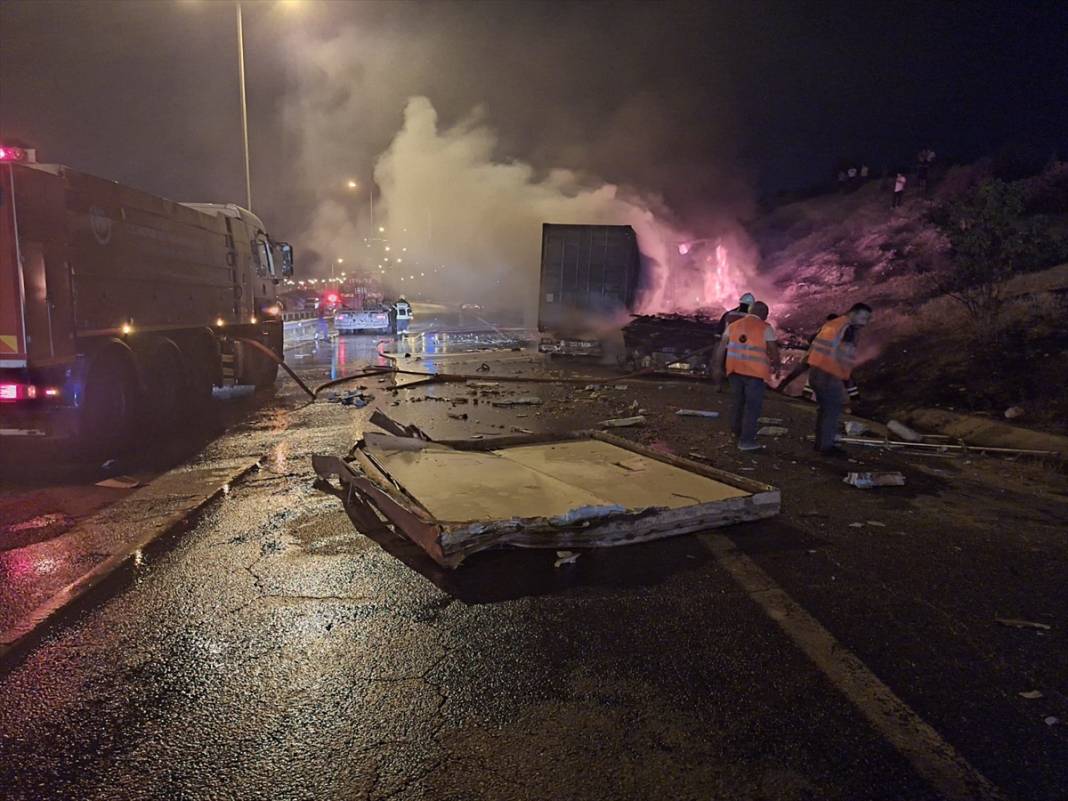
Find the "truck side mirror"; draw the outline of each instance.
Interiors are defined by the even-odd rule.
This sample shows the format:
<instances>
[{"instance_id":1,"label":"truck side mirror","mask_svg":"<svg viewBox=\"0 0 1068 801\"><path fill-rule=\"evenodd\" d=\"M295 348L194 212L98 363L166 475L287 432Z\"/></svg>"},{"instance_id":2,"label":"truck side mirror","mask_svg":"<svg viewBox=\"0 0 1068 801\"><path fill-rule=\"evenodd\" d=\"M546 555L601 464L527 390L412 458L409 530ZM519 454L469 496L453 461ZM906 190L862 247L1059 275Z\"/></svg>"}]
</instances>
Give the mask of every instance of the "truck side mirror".
<instances>
[{"instance_id":1,"label":"truck side mirror","mask_svg":"<svg viewBox=\"0 0 1068 801\"><path fill-rule=\"evenodd\" d=\"M292 246L288 243L283 242L278 244L282 257L282 276L288 278L294 274L294 258Z\"/></svg>"}]
</instances>

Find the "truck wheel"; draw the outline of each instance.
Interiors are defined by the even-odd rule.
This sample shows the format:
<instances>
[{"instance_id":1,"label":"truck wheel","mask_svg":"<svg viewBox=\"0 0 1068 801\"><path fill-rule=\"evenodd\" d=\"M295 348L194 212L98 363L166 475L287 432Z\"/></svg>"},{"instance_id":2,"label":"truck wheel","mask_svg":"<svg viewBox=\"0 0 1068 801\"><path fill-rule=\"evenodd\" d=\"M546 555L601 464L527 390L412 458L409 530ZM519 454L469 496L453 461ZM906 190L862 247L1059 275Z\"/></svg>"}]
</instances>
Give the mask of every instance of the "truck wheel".
<instances>
[{"instance_id":1,"label":"truck wheel","mask_svg":"<svg viewBox=\"0 0 1068 801\"><path fill-rule=\"evenodd\" d=\"M238 373L238 383L243 384L250 384L260 388L271 386L276 382L278 371L278 363L264 354L260 350L242 342L235 343L239 366Z\"/></svg>"},{"instance_id":2,"label":"truck wheel","mask_svg":"<svg viewBox=\"0 0 1068 801\"><path fill-rule=\"evenodd\" d=\"M143 355L142 370L146 387L143 419L149 429L164 432L173 431L189 410L185 401L188 396L187 369L180 351L173 341L166 339L157 343Z\"/></svg>"},{"instance_id":3,"label":"truck wheel","mask_svg":"<svg viewBox=\"0 0 1068 801\"><path fill-rule=\"evenodd\" d=\"M213 388L220 375L221 366L218 342L210 336L204 336L190 344L183 351L186 368L186 388L188 405L193 413L198 413L204 410L211 401Z\"/></svg>"},{"instance_id":4,"label":"truck wheel","mask_svg":"<svg viewBox=\"0 0 1068 801\"><path fill-rule=\"evenodd\" d=\"M81 412L80 429L81 449L84 455L95 458L119 454L129 448L136 422L137 393L136 375L129 357L117 351L102 354L92 365L84 388L84 404Z\"/></svg>"},{"instance_id":5,"label":"truck wheel","mask_svg":"<svg viewBox=\"0 0 1068 801\"><path fill-rule=\"evenodd\" d=\"M258 388L270 387L274 385L277 379L279 368L278 363L268 359L265 355L257 354L260 362L255 379L253 383Z\"/></svg>"}]
</instances>

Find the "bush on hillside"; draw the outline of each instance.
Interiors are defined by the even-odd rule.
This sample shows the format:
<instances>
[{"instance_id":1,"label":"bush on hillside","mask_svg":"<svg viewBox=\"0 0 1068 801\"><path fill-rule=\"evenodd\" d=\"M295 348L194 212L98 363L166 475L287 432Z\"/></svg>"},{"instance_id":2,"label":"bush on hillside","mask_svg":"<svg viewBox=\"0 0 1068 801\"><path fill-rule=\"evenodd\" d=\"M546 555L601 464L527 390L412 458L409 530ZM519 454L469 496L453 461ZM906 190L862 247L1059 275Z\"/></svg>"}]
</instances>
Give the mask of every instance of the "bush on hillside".
<instances>
[{"instance_id":1,"label":"bush on hillside","mask_svg":"<svg viewBox=\"0 0 1068 801\"><path fill-rule=\"evenodd\" d=\"M1050 266L1063 258L1064 246L1050 236L1048 220L1040 216L1025 217L1025 188L1019 183L1010 184L998 179L992 179L983 183L972 193L939 206L930 213L930 221L940 229L949 241L953 269L934 277L939 289L962 304L969 313L980 335L996 339L999 331L998 321L1004 301L1004 283L1015 274Z\"/></svg>"}]
</instances>

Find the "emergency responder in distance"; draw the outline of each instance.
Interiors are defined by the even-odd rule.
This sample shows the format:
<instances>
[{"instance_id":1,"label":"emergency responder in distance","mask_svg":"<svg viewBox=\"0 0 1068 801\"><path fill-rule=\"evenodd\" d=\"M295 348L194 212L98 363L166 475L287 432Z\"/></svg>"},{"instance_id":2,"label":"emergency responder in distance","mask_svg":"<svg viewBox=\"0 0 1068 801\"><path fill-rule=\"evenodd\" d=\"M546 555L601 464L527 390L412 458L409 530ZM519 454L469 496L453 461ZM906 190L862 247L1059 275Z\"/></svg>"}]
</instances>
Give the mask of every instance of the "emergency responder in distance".
<instances>
[{"instance_id":1,"label":"emergency responder in distance","mask_svg":"<svg viewBox=\"0 0 1068 801\"><path fill-rule=\"evenodd\" d=\"M872 315L871 307L863 303L855 303L847 314L828 321L824 324L811 344L807 356L807 361L810 369L809 380L815 393L818 406L815 449L824 454L844 453L842 449L834 444L840 417L847 400L846 384L850 379L856 356L857 344L860 330L869 323Z\"/></svg>"},{"instance_id":2,"label":"emergency responder in distance","mask_svg":"<svg viewBox=\"0 0 1068 801\"><path fill-rule=\"evenodd\" d=\"M747 292L741 296L739 307L725 311L718 322L716 330L716 335L723 336L728 326L735 321L745 316L750 310L750 308L755 301L754 294Z\"/></svg>"},{"instance_id":3,"label":"emergency responder in distance","mask_svg":"<svg viewBox=\"0 0 1068 801\"><path fill-rule=\"evenodd\" d=\"M732 391L731 428L738 438L738 449L744 451L760 450L761 446L755 440L766 385L770 382L771 371L780 367L780 355L773 327L766 322L769 311L767 304L758 301L753 303L746 315L730 324L717 346L713 361L715 378L720 379L725 368Z\"/></svg>"}]
</instances>

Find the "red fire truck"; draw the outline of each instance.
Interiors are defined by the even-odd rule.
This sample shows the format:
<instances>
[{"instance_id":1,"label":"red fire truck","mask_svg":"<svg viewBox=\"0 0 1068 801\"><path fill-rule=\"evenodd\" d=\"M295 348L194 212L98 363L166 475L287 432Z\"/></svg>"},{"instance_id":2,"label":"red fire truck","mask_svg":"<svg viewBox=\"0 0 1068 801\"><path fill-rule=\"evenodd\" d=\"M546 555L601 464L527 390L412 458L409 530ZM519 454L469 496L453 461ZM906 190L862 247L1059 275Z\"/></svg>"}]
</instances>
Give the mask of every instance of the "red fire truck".
<instances>
[{"instance_id":1,"label":"red fire truck","mask_svg":"<svg viewBox=\"0 0 1068 801\"><path fill-rule=\"evenodd\" d=\"M293 248L270 237L256 214L232 204L182 204L59 165L37 163L33 150L0 146L0 445L14 437L73 441L94 452L121 449L140 424L167 429L209 400L213 386L235 383L263 386L274 383L279 365L245 340L257 341L282 358L283 321L275 284L293 272Z\"/></svg>"}]
</instances>

